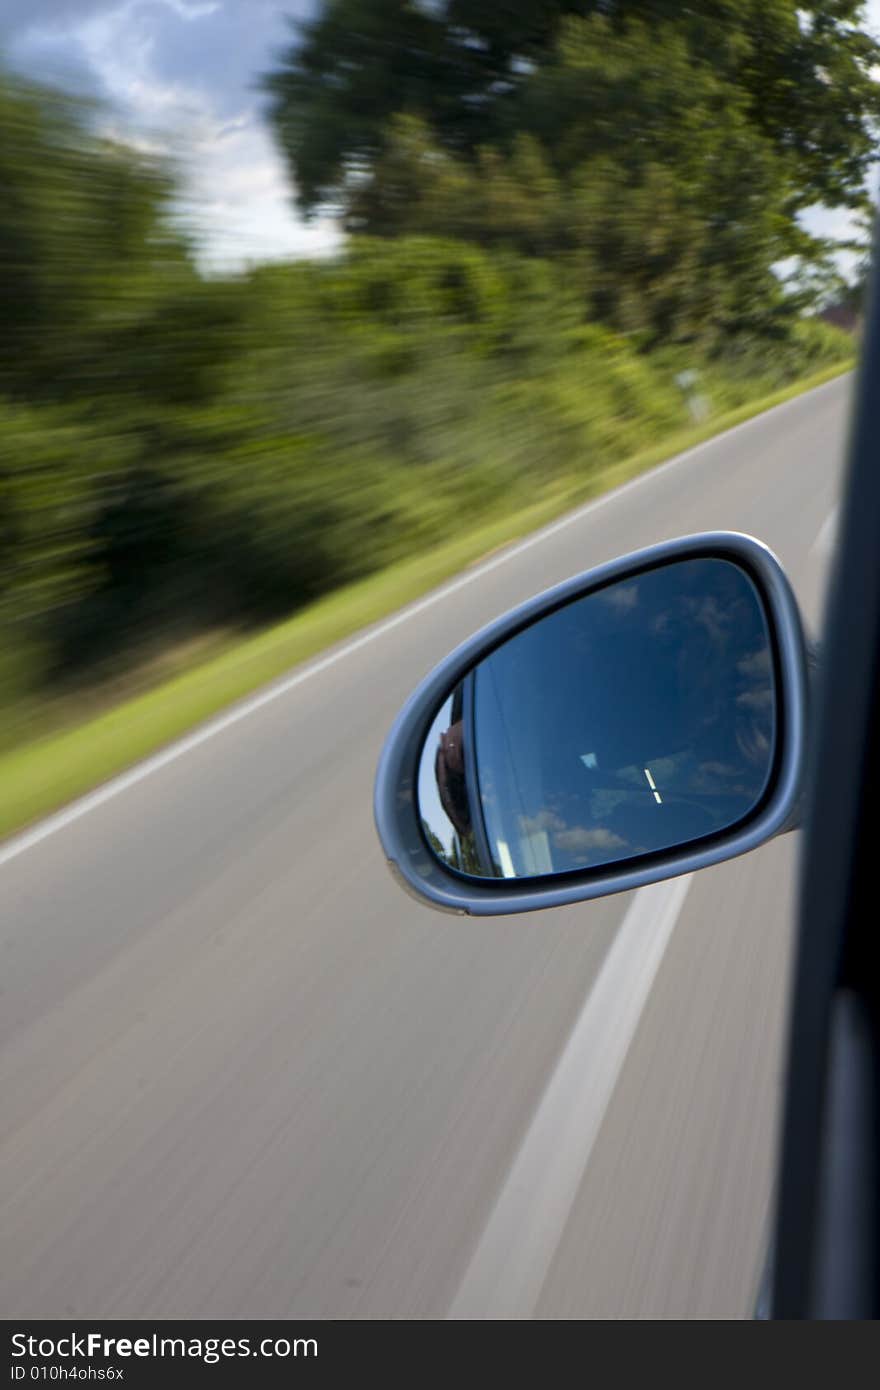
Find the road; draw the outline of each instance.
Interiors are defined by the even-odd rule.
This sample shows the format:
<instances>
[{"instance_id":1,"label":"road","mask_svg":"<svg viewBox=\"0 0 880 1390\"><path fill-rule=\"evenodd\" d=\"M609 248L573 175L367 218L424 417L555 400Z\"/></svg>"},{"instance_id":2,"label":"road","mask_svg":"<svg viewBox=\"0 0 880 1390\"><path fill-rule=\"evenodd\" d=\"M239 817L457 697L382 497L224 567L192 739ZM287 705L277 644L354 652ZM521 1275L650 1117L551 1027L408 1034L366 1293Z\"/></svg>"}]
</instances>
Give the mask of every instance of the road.
<instances>
[{"instance_id":1,"label":"road","mask_svg":"<svg viewBox=\"0 0 880 1390\"><path fill-rule=\"evenodd\" d=\"M638 480L526 544L511 549L287 682L260 703L0 853L3 1006L0 1034L0 1307L5 1317L747 1317L751 1309L768 1221L797 837L790 834L746 858L664 886L552 913L475 921L434 914L400 893L386 871L371 822L371 779L384 734L409 688L454 644L504 609L564 577L638 546L701 529L741 529L767 540L787 568L810 621L817 620L832 534L851 378L840 379L754 420Z\"/></svg>"}]
</instances>

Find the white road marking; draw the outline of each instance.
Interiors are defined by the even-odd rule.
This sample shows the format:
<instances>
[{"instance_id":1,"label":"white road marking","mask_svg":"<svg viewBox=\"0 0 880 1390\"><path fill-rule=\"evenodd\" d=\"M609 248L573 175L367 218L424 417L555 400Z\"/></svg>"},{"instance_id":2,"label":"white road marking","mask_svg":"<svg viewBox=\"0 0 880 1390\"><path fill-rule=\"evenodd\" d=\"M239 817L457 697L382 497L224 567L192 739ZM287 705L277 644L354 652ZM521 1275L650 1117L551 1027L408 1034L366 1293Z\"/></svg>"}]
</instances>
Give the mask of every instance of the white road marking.
<instances>
[{"instance_id":1,"label":"white road marking","mask_svg":"<svg viewBox=\"0 0 880 1390\"><path fill-rule=\"evenodd\" d=\"M662 804L662 800L655 783L652 775L649 769L645 768L644 771L654 798L657 804Z\"/></svg>"},{"instance_id":2,"label":"white road marking","mask_svg":"<svg viewBox=\"0 0 880 1390\"><path fill-rule=\"evenodd\" d=\"M153 755L8 841L0 850L0 867L14 858L245 718L412 618L471 583L603 507L724 440L750 428L839 382L838 376L809 392L784 402L698 444L671 459L591 501L403 609L327 655L272 684Z\"/></svg>"},{"instance_id":3,"label":"white road marking","mask_svg":"<svg viewBox=\"0 0 880 1390\"><path fill-rule=\"evenodd\" d=\"M829 514L821 527L811 548L811 552L824 556L830 555L836 543L839 519L839 506L835 506Z\"/></svg>"},{"instance_id":4,"label":"white road marking","mask_svg":"<svg viewBox=\"0 0 880 1390\"><path fill-rule=\"evenodd\" d=\"M516 1156L447 1316L453 1319L522 1319L532 1317L643 1010L693 877L689 875L638 890L615 937Z\"/></svg>"}]
</instances>

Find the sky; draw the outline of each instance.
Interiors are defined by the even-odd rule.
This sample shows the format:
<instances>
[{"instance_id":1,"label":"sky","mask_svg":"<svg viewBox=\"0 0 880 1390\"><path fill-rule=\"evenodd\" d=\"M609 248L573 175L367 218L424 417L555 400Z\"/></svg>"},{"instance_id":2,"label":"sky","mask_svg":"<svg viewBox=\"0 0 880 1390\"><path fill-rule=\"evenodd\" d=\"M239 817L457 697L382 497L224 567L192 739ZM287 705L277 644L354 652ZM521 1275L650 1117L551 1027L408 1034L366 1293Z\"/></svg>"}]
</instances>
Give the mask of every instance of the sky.
<instances>
[{"instance_id":1,"label":"sky","mask_svg":"<svg viewBox=\"0 0 880 1390\"><path fill-rule=\"evenodd\" d=\"M331 254L341 239L333 223L325 219L304 223L295 212L289 175L263 117L264 100L255 85L257 76L273 66L276 54L291 41L289 19L305 19L317 9L321 0L0 0L0 53L7 64L27 75L58 82L102 99L110 132L176 160L185 192L182 212L195 232L202 264L223 271L259 261ZM826 235L845 230L845 217L832 209L809 217L810 229ZM869 23L880 32L880 0L868 0Z\"/></svg>"},{"instance_id":2,"label":"sky","mask_svg":"<svg viewBox=\"0 0 880 1390\"><path fill-rule=\"evenodd\" d=\"M102 100L104 129L148 150L170 156L178 166L185 195L181 212L194 231L202 262L208 269L237 269L248 263L333 252L341 238L327 219L304 224L294 211L289 175L263 117L264 99L255 86L258 76L273 66L275 55L289 43L290 28L285 17L304 18L314 11L318 0L0 0L0 53L7 65L26 75L56 82Z\"/></svg>"}]
</instances>

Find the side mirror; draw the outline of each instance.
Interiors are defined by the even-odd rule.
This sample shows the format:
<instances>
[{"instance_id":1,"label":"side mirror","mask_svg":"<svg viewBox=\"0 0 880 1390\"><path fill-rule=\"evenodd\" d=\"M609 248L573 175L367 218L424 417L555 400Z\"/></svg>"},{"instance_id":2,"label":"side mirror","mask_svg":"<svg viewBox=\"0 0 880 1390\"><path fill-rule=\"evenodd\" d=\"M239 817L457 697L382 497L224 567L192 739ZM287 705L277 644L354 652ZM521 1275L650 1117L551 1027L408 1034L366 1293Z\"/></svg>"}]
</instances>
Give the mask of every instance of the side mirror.
<instances>
[{"instance_id":1,"label":"side mirror","mask_svg":"<svg viewBox=\"0 0 880 1390\"><path fill-rule=\"evenodd\" d=\"M805 738L807 673L804 637L795 598L779 562L764 545L744 535L715 532L667 542L599 567L530 600L463 644L423 682L405 706L386 741L377 772L374 807L377 829L391 869L406 888L438 909L478 915L519 912L588 900L702 868L746 852L796 823Z\"/></svg>"}]
</instances>

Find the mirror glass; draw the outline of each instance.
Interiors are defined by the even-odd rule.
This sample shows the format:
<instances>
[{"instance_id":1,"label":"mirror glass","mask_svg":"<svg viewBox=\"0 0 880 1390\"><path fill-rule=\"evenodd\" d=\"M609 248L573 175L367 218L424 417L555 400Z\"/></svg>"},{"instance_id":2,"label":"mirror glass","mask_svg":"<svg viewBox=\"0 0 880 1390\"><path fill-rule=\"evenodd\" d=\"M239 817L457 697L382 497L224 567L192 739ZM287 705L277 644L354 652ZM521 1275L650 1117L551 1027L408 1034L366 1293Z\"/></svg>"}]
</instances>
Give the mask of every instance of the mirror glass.
<instances>
[{"instance_id":1,"label":"mirror glass","mask_svg":"<svg viewBox=\"0 0 880 1390\"><path fill-rule=\"evenodd\" d=\"M418 783L419 810L426 841L437 856L460 872L481 877L526 878L593 868L671 848L732 828L757 807L767 787L774 758L776 704L773 663L765 608L749 575L730 560L709 557L678 560L610 584L539 618L502 644L470 671L443 703L429 731L421 756Z\"/></svg>"}]
</instances>

